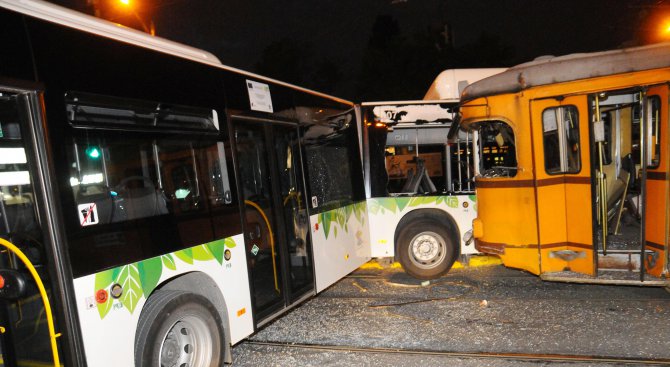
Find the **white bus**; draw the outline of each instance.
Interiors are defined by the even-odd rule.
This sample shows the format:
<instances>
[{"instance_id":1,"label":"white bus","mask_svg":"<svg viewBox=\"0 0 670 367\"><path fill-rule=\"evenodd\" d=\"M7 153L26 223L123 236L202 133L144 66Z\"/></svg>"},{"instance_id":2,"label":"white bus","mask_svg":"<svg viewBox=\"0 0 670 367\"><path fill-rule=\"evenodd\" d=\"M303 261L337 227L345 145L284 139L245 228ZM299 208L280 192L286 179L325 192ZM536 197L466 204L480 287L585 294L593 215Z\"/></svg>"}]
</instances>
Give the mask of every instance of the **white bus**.
<instances>
[{"instance_id":1,"label":"white bus","mask_svg":"<svg viewBox=\"0 0 670 367\"><path fill-rule=\"evenodd\" d=\"M224 66L208 53L36 0L0 0L0 40L3 50L0 60L0 244L12 251L0 252L0 347L4 366L51 364L73 366L218 366L231 360L230 347L266 323L325 288L370 259L366 202L354 103Z\"/></svg>"},{"instance_id":2,"label":"white bus","mask_svg":"<svg viewBox=\"0 0 670 367\"><path fill-rule=\"evenodd\" d=\"M476 165L477 154L473 154L473 140L477 137L462 131L449 131L458 115L459 92L468 84L500 72L505 69L454 69L442 71L421 101L370 102L361 104L362 122L361 127L366 191L370 232L371 254L374 258L393 257L399 261L407 273L419 279L433 279L447 272L459 256L478 253L464 237L470 232L472 220L476 217L476 200L474 194L473 170Z\"/></svg>"}]
</instances>

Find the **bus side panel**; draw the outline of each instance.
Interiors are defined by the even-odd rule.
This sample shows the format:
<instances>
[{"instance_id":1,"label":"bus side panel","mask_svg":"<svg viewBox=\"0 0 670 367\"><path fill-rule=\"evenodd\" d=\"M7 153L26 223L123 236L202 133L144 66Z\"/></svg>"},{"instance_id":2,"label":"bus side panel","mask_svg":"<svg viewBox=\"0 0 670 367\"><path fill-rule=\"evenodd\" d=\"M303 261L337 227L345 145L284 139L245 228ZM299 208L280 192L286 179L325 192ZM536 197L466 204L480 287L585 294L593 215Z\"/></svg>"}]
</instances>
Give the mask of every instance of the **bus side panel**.
<instances>
[{"instance_id":1,"label":"bus side panel","mask_svg":"<svg viewBox=\"0 0 670 367\"><path fill-rule=\"evenodd\" d=\"M539 224L540 228L541 268L541 272L561 271L565 266L565 261L559 258L554 258L549 255L554 251L567 249L566 218L565 185L561 184L555 184L537 188L538 201L538 214L541 219Z\"/></svg>"},{"instance_id":2,"label":"bus side panel","mask_svg":"<svg viewBox=\"0 0 670 367\"><path fill-rule=\"evenodd\" d=\"M479 203L495 203L495 205L487 205L484 210L478 206L478 219L483 225L483 236L477 240L477 246L481 251L499 255L505 266L522 269L537 275L541 269L538 259L537 234L535 208L535 196L533 188L528 184L524 186L520 184L509 188L496 186L494 182L488 183L481 179L477 184L477 199ZM487 247L502 248L502 253L495 251L486 251Z\"/></svg>"},{"instance_id":3,"label":"bus side panel","mask_svg":"<svg viewBox=\"0 0 670 367\"><path fill-rule=\"evenodd\" d=\"M236 343L253 332L253 324L243 235L239 234L235 236L103 271L99 273L79 278L74 280L78 313L81 321L85 352L89 366L134 366L134 347L136 328L143 307L152 291L171 279L190 272L202 272L214 281L223 294L227 307L229 325L223 325L229 328L232 340L226 342ZM123 292L119 298L112 297L111 288L117 284L123 286ZM225 260L224 252L230 250L230 260Z\"/></svg>"},{"instance_id":4,"label":"bus side panel","mask_svg":"<svg viewBox=\"0 0 670 367\"><path fill-rule=\"evenodd\" d=\"M314 264L316 271L316 291L320 292L370 260L369 222L368 217L367 205L364 201L310 216L314 256Z\"/></svg>"},{"instance_id":5,"label":"bus side panel","mask_svg":"<svg viewBox=\"0 0 670 367\"><path fill-rule=\"evenodd\" d=\"M468 254L479 253L473 246L465 246L462 240L463 234L472 228L472 221L476 216L476 200L474 195L455 195L449 196L401 197L377 198L368 199L368 214L370 222L370 244L372 257L389 257L394 256L395 244L395 236L398 224L403 217L412 210L427 209L439 209L444 211L454 219L459 229L460 254Z\"/></svg>"}]
</instances>

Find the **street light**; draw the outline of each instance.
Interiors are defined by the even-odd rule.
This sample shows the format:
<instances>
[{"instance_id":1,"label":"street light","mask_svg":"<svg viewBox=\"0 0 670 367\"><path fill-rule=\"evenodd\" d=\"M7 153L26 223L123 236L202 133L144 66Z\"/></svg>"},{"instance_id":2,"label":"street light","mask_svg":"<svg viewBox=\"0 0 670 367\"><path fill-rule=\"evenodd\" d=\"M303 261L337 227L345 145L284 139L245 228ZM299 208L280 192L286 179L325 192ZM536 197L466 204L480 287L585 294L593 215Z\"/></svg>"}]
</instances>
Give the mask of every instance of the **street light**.
<instances>
[{"instance_id":1,"label":"street light","mask_svg":"<svg viewBox=\"0 0 670 367\"><path fill-rule=\"evenodd\" d=\"M134 9L131 5L131 1L129 0L118 0L124 7L126 9L132 13L134 15L141 25L144 31L154 36L156 35L155 26L152 19L150 22L150 25L148 26Z\"/></svg>"}]
</instances>

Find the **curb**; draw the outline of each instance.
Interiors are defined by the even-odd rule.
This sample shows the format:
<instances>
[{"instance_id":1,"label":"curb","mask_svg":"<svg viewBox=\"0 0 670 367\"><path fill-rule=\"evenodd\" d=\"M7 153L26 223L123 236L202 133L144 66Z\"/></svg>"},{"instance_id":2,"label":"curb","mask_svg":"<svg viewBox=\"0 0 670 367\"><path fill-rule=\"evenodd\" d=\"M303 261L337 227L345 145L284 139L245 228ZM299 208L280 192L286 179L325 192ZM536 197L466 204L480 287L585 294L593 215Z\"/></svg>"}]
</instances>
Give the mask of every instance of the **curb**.
<instances>
[{"instance_id":1,"label":"curb","mask_svg":"<svg viewBox=\"0 0 670 367\"><path fill-rule=\"evenodd\" d=\"M496 256L480 255L471 255L468 265L463 265L460 261L456 261L452 267L452 269L458 269L479 267L488 266L502 265L502 262L500 258ZM378 263L374 258L372 260L360 266L358 269L367 270L375 269L376 270L381 270L385 268L399 269L403 268L399 262L394 262L389 266L383 266Z\"/></svg>"}]
</instances>

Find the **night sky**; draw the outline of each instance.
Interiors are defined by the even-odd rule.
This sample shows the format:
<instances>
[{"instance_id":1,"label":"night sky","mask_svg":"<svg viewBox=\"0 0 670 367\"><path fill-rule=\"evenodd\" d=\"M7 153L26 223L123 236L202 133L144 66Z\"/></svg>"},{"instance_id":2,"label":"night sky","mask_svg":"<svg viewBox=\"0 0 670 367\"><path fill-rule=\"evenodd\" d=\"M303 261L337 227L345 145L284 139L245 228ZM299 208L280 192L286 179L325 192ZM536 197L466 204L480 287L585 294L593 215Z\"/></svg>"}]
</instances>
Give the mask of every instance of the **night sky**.
<instances>
[{"instance_id":1,"label":"night sky","mask_svg":"<svg viewBox=\"0 0 670 367\"><path fill-rule=\"evenodd\" d=\"M225 64L356 101L420 99L439 71L450 68L487 67L505 67L532 60L537 56L596 51L640 45L661 41L660 29L666 18L670 20L670 0L341 0L132 0L137 16L149 27L153 20L157 35L213 52ZM101 17L139 29L144 28L134 15L117 4L117 0L97 0ZM86 0L52 0L57 3L91 14L95 11Z\"/></svg>"}]
</instances>

